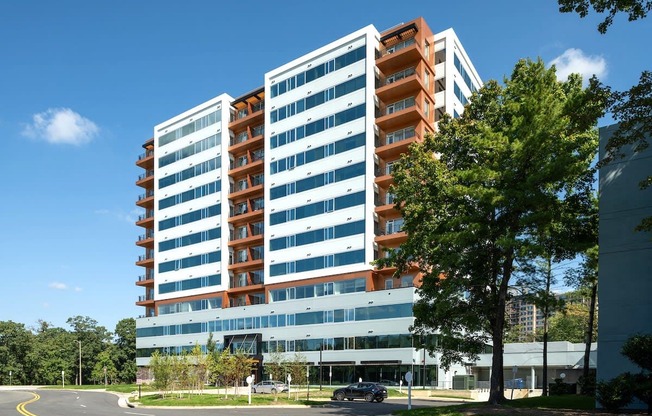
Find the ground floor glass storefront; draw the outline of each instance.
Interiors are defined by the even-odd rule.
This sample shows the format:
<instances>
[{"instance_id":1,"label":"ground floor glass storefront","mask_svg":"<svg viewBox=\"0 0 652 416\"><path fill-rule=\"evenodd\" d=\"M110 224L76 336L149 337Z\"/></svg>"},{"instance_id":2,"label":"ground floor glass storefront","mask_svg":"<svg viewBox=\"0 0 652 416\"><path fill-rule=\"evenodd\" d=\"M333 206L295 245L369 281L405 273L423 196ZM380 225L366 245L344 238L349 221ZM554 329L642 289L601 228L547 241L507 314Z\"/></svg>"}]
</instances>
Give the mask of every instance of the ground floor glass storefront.
<instances>
[{"instance_id":1,"label":"ground floor glass storefront","mask_svg":"<svg viewBox=\"0 0 652 416\"><path fill-rule=\"evenodd\" d=\"M413 388L434 388L437 384L437 365L413 365L393 364L389 363L385 364L342 364L344 363L331 364L324 362L323 366L315 365L309 365L310 385L333 386L347 385L359 381L378 382L389 387L399 386L403 378L403 387L407 386L404 379L405 373L409 371L413 373ZM269 379L269 374L266 373L263 365L263 379Z\"/></svg>"}]
</instances>

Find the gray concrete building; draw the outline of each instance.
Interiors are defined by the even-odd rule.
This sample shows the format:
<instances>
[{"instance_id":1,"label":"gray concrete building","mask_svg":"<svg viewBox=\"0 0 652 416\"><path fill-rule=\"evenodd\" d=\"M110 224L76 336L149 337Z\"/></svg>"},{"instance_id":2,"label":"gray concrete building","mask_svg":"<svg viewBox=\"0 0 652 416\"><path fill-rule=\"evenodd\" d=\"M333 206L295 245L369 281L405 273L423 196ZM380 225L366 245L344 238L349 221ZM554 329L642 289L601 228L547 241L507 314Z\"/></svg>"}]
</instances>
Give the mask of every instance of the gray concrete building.
<instances>
[{"instance_id":1,"label":"gray concrete building","mask_svg":"<svg viewBox=\"0 0 652 416\"><path fill-rule=\"evenodd\" d=\"M652 334L652 233L635 231L635 227L646 217L652 216L652 189L641 190L639 184L643 179L652 174L652 147L636 153L631 146L622 149L626 157L616 159L599 170L599 293L600 315L598 330L598 357L597 380L609 380L626 371L635 372L641 371L619 353L624 341L636 333ZM616 130L617 125L600 128L600 158L604 158L606 143Z\"/></svg>"}]
</instances>

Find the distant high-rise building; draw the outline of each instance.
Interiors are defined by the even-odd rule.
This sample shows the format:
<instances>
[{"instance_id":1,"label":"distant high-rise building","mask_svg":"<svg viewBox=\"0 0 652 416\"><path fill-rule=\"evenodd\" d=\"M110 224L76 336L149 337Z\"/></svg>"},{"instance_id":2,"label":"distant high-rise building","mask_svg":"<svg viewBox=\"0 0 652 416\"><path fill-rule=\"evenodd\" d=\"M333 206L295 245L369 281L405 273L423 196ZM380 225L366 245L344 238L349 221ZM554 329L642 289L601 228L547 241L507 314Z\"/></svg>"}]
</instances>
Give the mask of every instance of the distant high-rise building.
<instances>
[{"instance_id":1,"label":"distant high-rise building","mask_svg":"<svg viewBox=\"0 0 652 416\"><path fill-rule=\"evenodd\" d=\"M261 363L269 352L302 353L310 364L323 367L310 373L314 382L320 373L324 383L383 379L397 382L405 371L414 369L416 385L443 383L446 376L435 359L414 347L409 328L413 321L412 308L420 278L417 269L395 279L392 269L376 270L370 263L406 240L401 214L393 208L391 165L414 143L433 131L445 113L457 118L481 81L452 28L434 35L422 17L380 33L370 25L264 74L264 86L236 98L224 94L157 125L137 164L145 170L136 184L146 189L137 204L146 210L137 223L146 230L136 243L146 251L138 263L146 272L136 283L146 291L137 303L145 308L145 316L137 320L137 364L145 367L153 351L177 353L206 343L210 333L223 348L246 350Z\"/></svg>"}]
</instances>

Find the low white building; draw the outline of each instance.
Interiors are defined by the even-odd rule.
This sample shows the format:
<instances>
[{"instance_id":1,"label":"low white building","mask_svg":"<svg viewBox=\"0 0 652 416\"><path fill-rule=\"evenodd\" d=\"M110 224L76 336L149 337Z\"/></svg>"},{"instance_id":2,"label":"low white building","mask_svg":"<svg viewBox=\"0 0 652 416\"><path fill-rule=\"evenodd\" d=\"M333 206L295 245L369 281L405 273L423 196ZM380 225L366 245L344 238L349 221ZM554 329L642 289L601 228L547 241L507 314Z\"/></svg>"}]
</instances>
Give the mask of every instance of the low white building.
<instances>
[{"instance_id":1,"label":"low white building","mask_svg":"<svg viewBox=\"0 0 652 416\"><path fill-rule=\"evenodd\" d=\"M505 344L504 349L504 377L506 386L510 385L512 380L519 380L514 383L517 388L521 386L528 389L540 389L543 385L542 375L543 369L543 342L534 342L532 343L521 343ZM583 371L583 363L585 344L561 341L561 342L548 342L548 384L554 383L555 379L562 378L564 382L572 384L577 382ZM475 376L477 388L488 388L491 372L492 354L481 354L478 359L468 370ZM589 367L595 370L597 358L597 343L592 343L589 360Z\"/></svg>"}]
</instances>

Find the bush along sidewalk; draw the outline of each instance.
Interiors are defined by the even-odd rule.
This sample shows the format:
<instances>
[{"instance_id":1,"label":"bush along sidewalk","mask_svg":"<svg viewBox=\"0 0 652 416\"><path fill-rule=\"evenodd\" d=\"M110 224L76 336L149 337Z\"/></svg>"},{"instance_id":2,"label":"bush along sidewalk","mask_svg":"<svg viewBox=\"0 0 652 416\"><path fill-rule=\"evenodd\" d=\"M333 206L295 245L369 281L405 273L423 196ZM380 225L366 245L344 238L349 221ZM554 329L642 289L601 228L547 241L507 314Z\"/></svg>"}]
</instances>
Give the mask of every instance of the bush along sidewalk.
<instances>
[{"instance_id":1,"label":"bush along sidewalk","mask_svg":"<svg viewBox=\"0 0 652 416\"><path fill-rule=\"evenodd\" d=\"M647 405L648 413L652 413L652 334L638 334L629 338L623 345L621 353L637 366L641 368L641 372L634 374L627 372L607 381L599 381L596 385L596 399L602 407L609 411L614 413L630 404L634 397Z\"/></svg>"}]
</instances>

